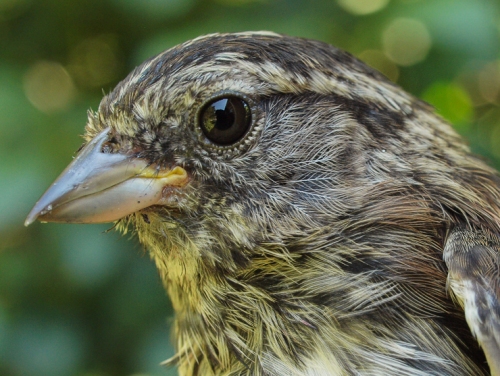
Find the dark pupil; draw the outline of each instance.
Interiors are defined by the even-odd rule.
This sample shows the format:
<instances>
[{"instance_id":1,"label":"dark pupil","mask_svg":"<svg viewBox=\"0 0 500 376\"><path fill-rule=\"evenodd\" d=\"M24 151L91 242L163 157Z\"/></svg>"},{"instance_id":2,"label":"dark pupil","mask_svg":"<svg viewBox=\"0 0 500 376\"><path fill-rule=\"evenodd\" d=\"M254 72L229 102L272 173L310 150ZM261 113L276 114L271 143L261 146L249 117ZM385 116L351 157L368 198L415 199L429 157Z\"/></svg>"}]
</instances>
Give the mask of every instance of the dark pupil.
<instances>
[{"instance_id":1,"label":"dark pupil","mask_svg":"<svg viewBox=\"0 0 500 376\"><path fill-rule=\"evenodd\" d=\"M250 112L247 104L242 99L235 97L228 97L215 100L207 105L203 110L201 118L201 127L206 136L214 143L222 145L229 145L241 139L246 132L250 124Z\"/></svg>"},{"instance_id":2,"label":"dark pupil","mask_svg":"<svg viewBox=\"0 0 500 376\"><path fill-rule=\"evenodd\" d=\"M231 103L228 104L229 100L227 99L222 99L212 104L213 111L215 112L215 124L212 124L219 130L226 130L233 126L235 120L235 116L234 109Z\"/></svg>"}]
</instances>

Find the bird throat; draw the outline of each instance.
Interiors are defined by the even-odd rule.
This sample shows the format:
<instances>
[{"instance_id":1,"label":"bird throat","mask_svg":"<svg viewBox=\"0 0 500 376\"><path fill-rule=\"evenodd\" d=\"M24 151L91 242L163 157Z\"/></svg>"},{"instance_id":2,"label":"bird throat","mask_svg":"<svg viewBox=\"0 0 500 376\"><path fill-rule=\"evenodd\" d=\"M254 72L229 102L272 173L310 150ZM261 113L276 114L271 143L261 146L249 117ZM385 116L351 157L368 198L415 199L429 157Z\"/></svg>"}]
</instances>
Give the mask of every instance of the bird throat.
<instances>
[{"instance_id":1,"label":"bird throat","mask_svg":"<svg viewBox=\"0 0 500 376\"><path fill-rule=\"evenodd\" d=\"M151 258L155 263L163 283L169 294L175 313L186 311L195 312L199 311L200 300L199 285L201 256L197 246L186 237L181 227L172 222L167 222L159 217L154 213L148 213L147 223L141 215L137 215L134 222L139 240L149 252Z\"/></svg>"}]
</instances>

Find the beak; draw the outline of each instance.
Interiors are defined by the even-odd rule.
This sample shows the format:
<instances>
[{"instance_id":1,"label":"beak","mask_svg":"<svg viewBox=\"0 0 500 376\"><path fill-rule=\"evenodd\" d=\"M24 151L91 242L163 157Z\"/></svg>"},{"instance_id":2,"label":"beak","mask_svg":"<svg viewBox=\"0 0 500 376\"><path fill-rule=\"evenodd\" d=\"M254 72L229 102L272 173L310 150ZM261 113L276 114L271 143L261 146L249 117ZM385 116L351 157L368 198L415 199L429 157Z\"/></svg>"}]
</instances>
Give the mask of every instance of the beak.
<instances>
[{"instance_id":1,"label":"beak","mask_svg":"<svg viewBox=\"0 0 500 376\"><path fill-rule=\"evenodd\" d=\"M29 214L25 222L26 227L38 219L43 222L94 223L112 222L134 212L159 203L165 187L177 187L185 185L188 179L187 172L182 168L177 166L167 170L159 170L141 159L118 153L103 153L103 144L108 141L109 128L106 128L87 144L39 200Z\"/></svg>"}]
</instances>

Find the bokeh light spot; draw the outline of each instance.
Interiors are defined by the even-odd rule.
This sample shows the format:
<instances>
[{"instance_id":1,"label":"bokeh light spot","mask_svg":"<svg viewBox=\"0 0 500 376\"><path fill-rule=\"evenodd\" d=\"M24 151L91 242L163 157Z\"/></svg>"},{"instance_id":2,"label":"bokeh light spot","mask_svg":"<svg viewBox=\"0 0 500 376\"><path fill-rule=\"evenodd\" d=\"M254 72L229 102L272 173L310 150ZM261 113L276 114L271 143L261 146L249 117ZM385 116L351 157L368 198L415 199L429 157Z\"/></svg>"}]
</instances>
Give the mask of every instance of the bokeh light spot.
<instances>
[{"instance_id":1,"label":"bokeh light spot","mask_svg":"<svg viewBox=\"0 0 500 376\"><path fill-rule=\"evenodd\" d=\"M432 43L431 36L425 25L421 22L415 19L399 18L391 22L384 31L382 37L382 42L384 51L388 58L397 64L403 66L410 66L422 61L426 58L431 47Z\"/></svg>"},{"instance_id":2,"label":"bokeh light spot","mask_svg":"<svg viewBox=\"0 0 500 376\"><path fill-rule=\"evenodd\" d=\"M116 77L120 67L119 60L117 56L117 44L114 37L107 34L99 37L85 40L76 46L70 53L70 62L68 69L79 85L86 87L100 87L113 81Z\"/></svg>"},{"instance_id":3,"label":"bokeh light spot","mask_svg":"<svg viewBox=\"0 0 500 376\"><path fill-rule=\"evenodd\" d=\"M489 148L491 152L496 158L500 158L500 124L496 124L492 131L490 139L490 148Z\"/></svg>"},{"instance_id":4,"label":"bokeh light spot","mask_svg":"<svg viewBox=\"0 0 500 376\"><path fill-rule=\"evenodd\" d=\"M30 0L0 0L0 12L5 12L10 11L15 8L21 6L25 5Z\"/></svg>"},{"instance_id":5,"label":"bokeh light spot","mask_svg":"<svg viewBox=\"0 0 500 376\"><path fill-rule=\"evenodd\" d=\"M386 7L390 0L337 0L338 4L344 9L350 13L357 15L365 15L373 13L381 10Z\"/></svg>"},{"instance_id":6,"label":"bokeh light spot","mask_svg":"<svg viewBox=\"0 0 500 376\"><path fill-rule=\"evenodd\" d=\"M493 103L497 103L500 92L500 62L492 62L483 67L478 74L478 83L479 91L482 97L486 102Z\"/></svg>"},{"instance_id":7,"label":"bokeh light spot","mask_svg":"<svg viewBox=\"0 0 500 376\"><path fill-rule=\"evenodd\" d=\"M68 109L74 101L76 92L72 79L64 67L60 63L45 61L39 61L32 66L26 73L24 77L24 88L25 94L29 101L38 109L43 112L48 113L59 112Z\"/></svg>"},{"instance_id":8,"label":"bokeh light spot","mask_svg":"<svg viewBox=\"0 0 500 376\"><path fill-rule=\"evenodd\" d=\"M397 82L399 75L399 68L394 62L387 58L383 52L376 50L366 50L358 55L359 60L360 59L370 66L374 68L383 74L393 82Z\"/></svg>"}]
</instances>

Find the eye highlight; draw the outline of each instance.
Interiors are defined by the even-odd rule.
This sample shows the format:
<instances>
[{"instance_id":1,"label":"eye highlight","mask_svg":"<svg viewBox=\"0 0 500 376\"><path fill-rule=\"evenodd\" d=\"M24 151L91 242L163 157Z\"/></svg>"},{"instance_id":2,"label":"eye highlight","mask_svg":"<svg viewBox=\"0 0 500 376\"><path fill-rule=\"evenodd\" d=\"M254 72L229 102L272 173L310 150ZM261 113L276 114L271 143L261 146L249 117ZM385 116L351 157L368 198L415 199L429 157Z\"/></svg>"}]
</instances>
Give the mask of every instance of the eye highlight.
<instances>
[{"instance_id":1,"label":"eye highlight","mask_svg":"<svg viewBox=\"0 0 500 376\"><path fill-rule=\"evenodd\" d=\"M201 129L206 137L215 144L225 146L230 145L240 140L246 133L251 125L251 111L249 106L245 100L236 96L227 95L213 100L204 105L199 114L198 122Z\"/></svg>"}]
</instances>

